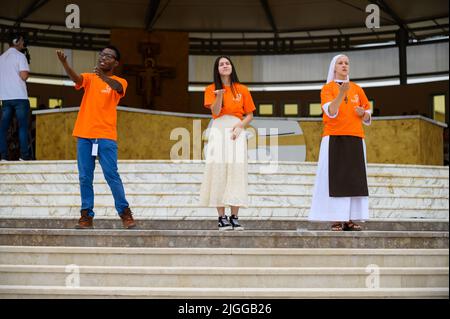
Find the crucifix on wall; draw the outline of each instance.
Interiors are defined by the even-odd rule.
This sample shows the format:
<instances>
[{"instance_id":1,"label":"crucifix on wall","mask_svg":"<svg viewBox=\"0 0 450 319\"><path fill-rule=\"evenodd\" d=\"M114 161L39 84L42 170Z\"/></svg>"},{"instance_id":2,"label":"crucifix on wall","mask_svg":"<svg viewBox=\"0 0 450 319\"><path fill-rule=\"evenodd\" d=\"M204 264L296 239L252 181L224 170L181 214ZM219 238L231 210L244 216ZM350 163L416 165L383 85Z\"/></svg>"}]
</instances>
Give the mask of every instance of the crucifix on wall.
<instances>
[{"instance_id":1,"label":"crucifix on wall","mask_svg":"<svg viewBox=\"0 0 450 319\"><path fill-rule=\"evenodd\" d=\"M139 50L142 55L143 59L142 65L123 64L123 74L134 75L137 77L137 94L142 95L145 108L154 108L154 96L161 96L161 83L164 78L175 78L175 67L158 66L157 64L156 57L160 52L158 43L144 42L140 42L139 46Z\"/></svg>"}]
</instances>

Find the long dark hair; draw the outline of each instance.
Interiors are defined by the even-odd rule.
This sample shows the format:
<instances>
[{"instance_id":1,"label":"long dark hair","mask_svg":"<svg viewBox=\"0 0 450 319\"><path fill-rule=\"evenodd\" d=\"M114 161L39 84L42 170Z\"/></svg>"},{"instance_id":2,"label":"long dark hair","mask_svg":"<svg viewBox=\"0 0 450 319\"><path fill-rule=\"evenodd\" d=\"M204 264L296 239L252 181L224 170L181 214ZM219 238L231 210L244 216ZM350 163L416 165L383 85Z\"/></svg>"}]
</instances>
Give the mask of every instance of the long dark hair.
<instances>
[{"instance_id":1,"label":"long dark hair","mask_svg":"<svg viewBox=\"0 0 450 319\"><path fill-rule=\"evenodd\" d=\"M223 89L223 83L222 83L218 68L220 59L224 58L228 60L230 63L232 67L232 71L230 77L230 85L232 90L233 96L236 96L236 90L234 84L235 83L239 83L239 80L234 66L232 61L231 60L228 56L222 56L224 55L217 57L214 64L213 74L215 87L215 90Z\"/></svg>"}]
</instances>

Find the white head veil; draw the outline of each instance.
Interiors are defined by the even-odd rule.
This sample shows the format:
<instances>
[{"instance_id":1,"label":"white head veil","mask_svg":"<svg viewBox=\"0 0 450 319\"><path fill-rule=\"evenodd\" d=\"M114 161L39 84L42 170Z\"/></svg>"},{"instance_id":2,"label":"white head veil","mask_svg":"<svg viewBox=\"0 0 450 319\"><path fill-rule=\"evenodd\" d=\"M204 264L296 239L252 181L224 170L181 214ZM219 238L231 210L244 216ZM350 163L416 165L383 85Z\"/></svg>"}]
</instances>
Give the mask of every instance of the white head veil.
<instances>
[{"instance_id":1,"label":"white head veil","mask_svg":"<svg viewBox=\"0 0 450 319\"><path fill-rule=\"evenodd\" d=\"M337 59L346 55L340 54L335 56L334 56L330 64L327 78L327 82L326 83L332 82L335 78L335 66ZM348 82L349 80L349 75L347 75L347 79L343 82Z\"/></svg>"}]
</instances>

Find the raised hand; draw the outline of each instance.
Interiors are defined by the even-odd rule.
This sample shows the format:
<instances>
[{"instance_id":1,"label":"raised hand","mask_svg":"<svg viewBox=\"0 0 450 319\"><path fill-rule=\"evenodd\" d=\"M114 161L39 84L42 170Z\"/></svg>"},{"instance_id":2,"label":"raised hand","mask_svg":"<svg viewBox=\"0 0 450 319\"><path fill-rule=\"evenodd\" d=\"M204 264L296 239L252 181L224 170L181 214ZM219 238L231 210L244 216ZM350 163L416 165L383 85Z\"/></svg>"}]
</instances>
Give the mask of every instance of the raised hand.
<instances>
[{"instance_id":1,"label":"raised hand","mask_svg":"<svg viewBox=\"0 0 450 319\"><path fill-rule=\"evenodd\" d=\"M94 73L101 78L104 78L106 76L104 72L99 67L95 67L94 69Z\"/></svg>"},{"instance_id":2,"label":"raised hand","mask_svg":"<svg viewBox=\"0 0 450 319\"><path fill-rule=\"evenodd\" d=\"M215 95L223 95L223 94L225 91L225 89L221 89L213 91Z\"/></svg>"},{"instance_id":3,"label":"raised hand","mask_svg":"<svg viewBox=\"0 0 450 319\"><path fill-rule=\"evenodd\" d=\"M340 86L339 88L340 94L345 95L348 91L350 87L350 86L349 82L343 82Z\"/></svg>"},{"instance_id":4,"label":"raised hand","mask_svg":"<svg viewBox=\"0 0 450 319\"><path fill-rule=\"evenodd\" d=\"M67 57L62 50L56 50L57 56L60 61L61 62L63 67L67 74L71 79L73 81L78 85L81 85L83 80L82 76L76 73L69 65L67 61Z\"/></svg>"},{"instance_id":5,"label":"raised hand","mask_svg":"<svg viewBox=\"0 0 450 319\"><path fill-rule=\"evenodd\" d=\"M60 62L64 64L67 63L67 57L63 51L61 50L56 50L57 55L59 60L60 60Z\"/></svg>"}]
</instances>

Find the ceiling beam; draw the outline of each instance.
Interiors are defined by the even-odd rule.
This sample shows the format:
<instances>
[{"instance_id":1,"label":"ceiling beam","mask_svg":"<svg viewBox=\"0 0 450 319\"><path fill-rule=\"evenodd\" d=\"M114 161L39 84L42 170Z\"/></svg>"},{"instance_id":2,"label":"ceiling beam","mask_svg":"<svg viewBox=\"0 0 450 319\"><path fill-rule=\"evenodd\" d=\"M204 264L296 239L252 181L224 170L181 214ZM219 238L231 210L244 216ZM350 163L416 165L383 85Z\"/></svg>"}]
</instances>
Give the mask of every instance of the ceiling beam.
<instances>
[{"instance_id":1,"label":"ceiling beam","mask_svg":"<svg viewBox=\"0 0 450 319\"><path fill-rule=\"evenodd\" d=\"M156 15L160 5L160 0L149 0L148 5L146 10L145 23L145 29L149 31L151 30L153 26L156 21Z\"/></svg>"},{"instance_id":2,"label":"ceiling beam","mask_svg":"<svg viewBox=\"0 0 450 319\"><path fill-rule=\"evenodd\" d=\"M440 24L435 20L437 19L432 19L432 21L436 24L434 25L439 26L441 30L448 34L448 30L447 30Z\"/></svg>"},{"instance_id":3,"label":"ceiling beam","mask_svg":"<svg viewBox=\"0 0 450 319\"><path fill-rule=\"evenodd\" d=\"M269 3L268 5L268 0L260 0L261 6L262 6L265 13L267 19L269 23L276 38L279 36L279 32L274 20L273 15L270 8Z\"/></svg>"},{"instance_id":4,"label":"ceiling beam","mask_svg":"<svg viewBox=\"0 0 450 319\"><path fill-rule=\"evenodd\" d=\"M34 0L34 1L30 3L28 7L18 16L14 25L15 27L19 27L23 20L29 16L44 5L50 1L48 0Z\"/></svg>"}]
</instances>

